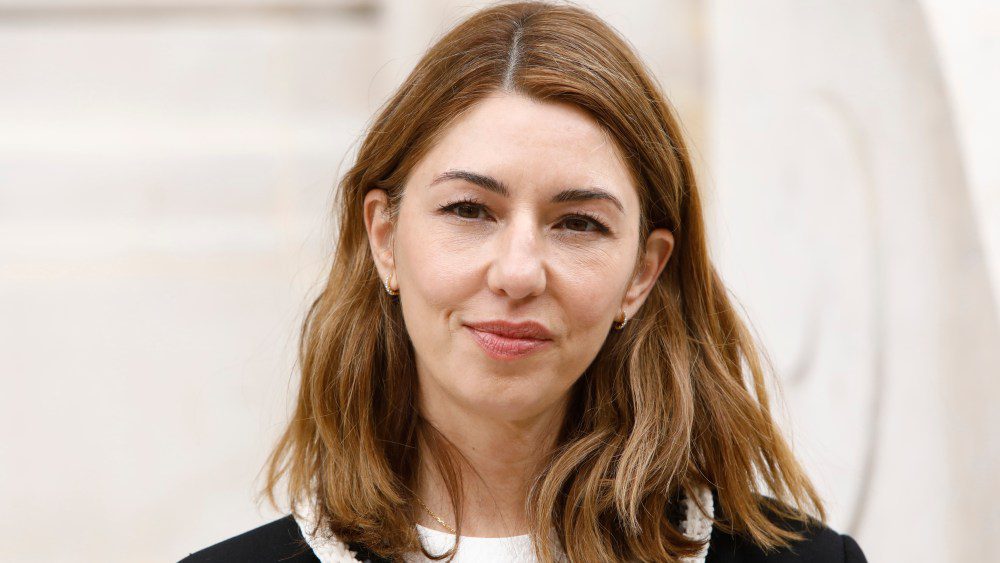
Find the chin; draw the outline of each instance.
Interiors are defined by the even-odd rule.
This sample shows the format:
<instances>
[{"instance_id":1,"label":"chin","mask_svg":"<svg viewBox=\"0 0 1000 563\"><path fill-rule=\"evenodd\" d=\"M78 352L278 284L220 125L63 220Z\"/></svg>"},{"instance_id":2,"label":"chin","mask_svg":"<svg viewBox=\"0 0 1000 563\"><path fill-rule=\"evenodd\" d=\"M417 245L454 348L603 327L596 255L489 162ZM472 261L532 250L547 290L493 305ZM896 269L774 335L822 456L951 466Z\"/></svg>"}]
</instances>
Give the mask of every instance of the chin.
<instances>
[{"instance_id":1,"label":"chin","mask_svg":"<svg viewBox=\"0 0 1000 563\"><path fill-rule=\"evenodd\" d=\"M558 389L551 388L529 377L509 378L483 375L466 379L457 394L466 405L467 410L492 419L507 420L523 420L538 416L554 406L562 395Z\"/></svg>"}]
</instances>

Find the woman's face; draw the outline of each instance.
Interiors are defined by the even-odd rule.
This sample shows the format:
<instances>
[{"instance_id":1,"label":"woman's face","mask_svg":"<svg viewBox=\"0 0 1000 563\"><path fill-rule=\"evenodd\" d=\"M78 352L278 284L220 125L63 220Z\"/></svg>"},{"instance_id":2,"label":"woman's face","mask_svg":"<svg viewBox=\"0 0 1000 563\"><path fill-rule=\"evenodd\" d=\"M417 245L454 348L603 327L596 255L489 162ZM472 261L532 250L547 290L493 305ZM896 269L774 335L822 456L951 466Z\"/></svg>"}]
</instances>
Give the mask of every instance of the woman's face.
<instances>
[{"instance_id":1,"label":"woman's face","mask_svg":"<svg viewBox=\"0 0 1000 563\"><path fill-rule=\"evenodd\" d=\"M399 304L415 351L422 407L435 414L451 408L506 421L527 420L558 406L600 350L622 308L630 318L641 305L669 257L674 238L663 228L651 233L641 265L634 262L639 238L639 203L637 191L612 139L585 112L569 104L535 101L519 95L497 94L485 99L454 123L408 176L394 234L381 213L387 197L380 189L366 194L365 215L373 252L383 280L393 271L392 289L399 289ZM534 322L545 329L544 339L505 338L484 330L473 330L469 325L491 321Z\"/></svg>"}]
</instances>

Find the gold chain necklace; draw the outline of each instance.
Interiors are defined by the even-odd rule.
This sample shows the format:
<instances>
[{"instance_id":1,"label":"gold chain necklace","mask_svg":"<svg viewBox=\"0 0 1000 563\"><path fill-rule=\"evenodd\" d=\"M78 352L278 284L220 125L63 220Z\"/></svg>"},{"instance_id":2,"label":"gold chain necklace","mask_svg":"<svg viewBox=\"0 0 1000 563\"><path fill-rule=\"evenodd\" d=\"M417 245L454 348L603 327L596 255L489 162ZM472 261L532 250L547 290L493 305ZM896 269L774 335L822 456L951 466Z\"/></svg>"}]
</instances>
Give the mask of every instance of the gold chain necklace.
<instances>
[{"instance_id":1,"label":"gold chain necklace","mask_svg":"<svg viewBox=\"0 0 1000 563\"><path fill-rule=\"evenodd\" d=\"M441 525L451 532L452 534L457 536L457 532L454 528L449 525L441 518L431 511L427 506L420 498L415 495L414 497L427 513L431 516Z\"/></svg>"}]
</instances>

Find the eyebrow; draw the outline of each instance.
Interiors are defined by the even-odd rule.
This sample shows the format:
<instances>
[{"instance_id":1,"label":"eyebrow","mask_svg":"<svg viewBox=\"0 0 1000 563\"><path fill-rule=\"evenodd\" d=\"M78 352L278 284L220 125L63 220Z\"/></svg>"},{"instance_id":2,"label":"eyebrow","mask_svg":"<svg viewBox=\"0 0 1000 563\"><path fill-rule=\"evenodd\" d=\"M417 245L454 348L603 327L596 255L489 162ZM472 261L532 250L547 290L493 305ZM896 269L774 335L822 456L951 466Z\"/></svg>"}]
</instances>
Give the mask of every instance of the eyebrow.
<instances>
[{"instance_id":1,"label":"eyebrow","mask_svg":"<svg viewBox=\"0 0 1000 563\"><path fill-rule=\"evenodd\" d=\"M430 187L449 180L463 180L474 184L504 197L510 197L510 190L506 184L499 180L490 176L465 170L451 169L440 174L430 183ZM601 200L607 200L614 204L617 209L624 214L624 209L620 199L603 188L595 187L588 187L584 188L570 188L561 191L551 198L551 203L560 203L576 201Z\"/></svg>"}]
</instances>

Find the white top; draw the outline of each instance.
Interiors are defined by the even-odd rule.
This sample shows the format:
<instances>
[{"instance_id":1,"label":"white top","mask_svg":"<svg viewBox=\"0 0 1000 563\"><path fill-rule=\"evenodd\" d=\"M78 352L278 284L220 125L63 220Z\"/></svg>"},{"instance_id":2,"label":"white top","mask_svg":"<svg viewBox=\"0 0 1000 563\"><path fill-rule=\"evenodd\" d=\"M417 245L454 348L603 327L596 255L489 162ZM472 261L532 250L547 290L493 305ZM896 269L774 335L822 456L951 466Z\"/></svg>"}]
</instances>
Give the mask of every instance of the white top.
<instances>
[{"instance_id":1,"label":"white top","mask_svg":"<svg viewBox=\"0 0 1000 563\"><path fill-rule=\"evenodd\" d=\"M453 563L506 563L514 561L529 563L536 563L529 534L509 537L486 537L462 536ZM416 523L416 527L422 543L431 554L439 555L454 547L455 538L453 534L432 529ZM434 562L421 553L412 553L405 557L406 563L430 563Z\"/></svg>"},{"instance_id":2,"label":"white top","mask_svg":"<svg viewBox=\"0 0 1000 563\"><path fill-rule=\"evenodd\" d=\"M515 561L536 563L529 535L499 538L462 536L454 559L454 563L495 563ZM295 518L305 539L321 563L357 563L356 553L349 550L347 545L335 537L329 538L313 536L309 533L313 528L313 517L309 506L301 507ZM685 517L681 525L686 537L699 540L710 540L712 528L711 519L714 515L714 504L710 489L702 488L698 493L699 502L707 509L705 513L698 509L696 503L690 498L684 497ZM454 546L455 535L416 525L421 541L431 554L440 554ZM704 563L708 549L707 541L698 556L684 559L684 563ZM431 561L420 552L406 556L407 563L424 563Z\"/></svg>"}]
</instances>

